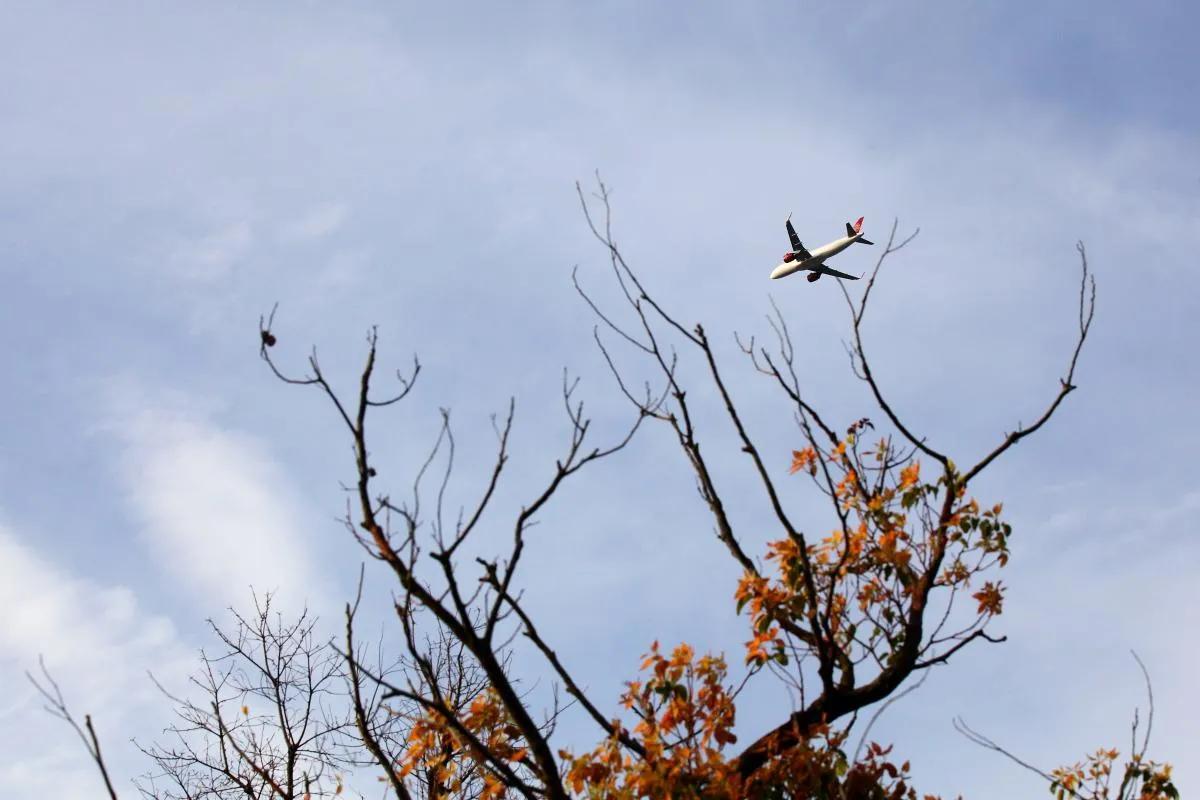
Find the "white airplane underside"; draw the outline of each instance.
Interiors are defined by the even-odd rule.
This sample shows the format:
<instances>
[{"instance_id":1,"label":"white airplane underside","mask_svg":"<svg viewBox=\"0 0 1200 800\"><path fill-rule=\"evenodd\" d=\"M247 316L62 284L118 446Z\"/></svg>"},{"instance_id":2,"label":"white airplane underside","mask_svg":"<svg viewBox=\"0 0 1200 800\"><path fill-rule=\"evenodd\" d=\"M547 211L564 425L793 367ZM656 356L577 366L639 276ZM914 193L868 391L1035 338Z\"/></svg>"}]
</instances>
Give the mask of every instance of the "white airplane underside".
<instances>
[{"instance_id":1,"label":"white airplane underside","mask_svg":"<svg viewBox=\"0 0 1200 800\"><path fill-rule=\"evenodd\" d=\"M863 238L862 228L863 218L852 224L848 222L846 226L847 235L810 252L802 243L791 224L790 217L785 222L791 245L791 250L783 255L783 262L776 266L770 275L770 279L779 279L800 271L808 271L807 281L812 282L827 274L841 279L856 280L861 277L838 271L825 265L827 259L841 252L855 242L870 245L874 243Z\"/></svg>"}]
</instances>

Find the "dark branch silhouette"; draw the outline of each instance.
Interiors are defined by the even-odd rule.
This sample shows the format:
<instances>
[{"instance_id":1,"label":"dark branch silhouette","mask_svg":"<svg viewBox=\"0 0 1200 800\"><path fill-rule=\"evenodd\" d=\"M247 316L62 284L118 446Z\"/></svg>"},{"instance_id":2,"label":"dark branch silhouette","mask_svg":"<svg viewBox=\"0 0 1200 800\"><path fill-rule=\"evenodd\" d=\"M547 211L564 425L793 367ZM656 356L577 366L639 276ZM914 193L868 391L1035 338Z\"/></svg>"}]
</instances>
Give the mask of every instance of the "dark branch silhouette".
<instances>
[{"instance_id":1,"label":"dark branch silhouette","mask_svg":"<svg viewBox=\"0 0 1200 800\"><path fill-rule=\"evenodd\" d=\"M376 359L377 334L373 329L368 337L368 353L353 403L343 401L325 378L315 355L308 357L309 375L291 378L275 365L267 342L276 342L272 314L261 322L261 355L276 376L290 385L317 386L329 398L349 430L355 449L357 521L346 520L371 555L388 565L397 580L404 599L395 605L412 661L425 679L401 686L392 684L357 665L357 673L383 683L391 695L414 703L467 743L488 777L531 797L566 798L557 759L548 739L552 725L539 723L505 668L512 634L523 633L539 650L576 700L593 711L592 716L605 734L613 732L609 724L582 695L577 683L537 630L523 608L513 584L527 543L527 533L539 511L550 501L565 481L588 465L625 449L640 427L645 415L638 413L627 430L607 446L588 446L591 423L574 395L578 384L564 373L562 397L570 429L568 441L543 489L520 509L512 523L512 543L505 558L477 558L477 590L467 593L454 555L488 517L494 493L506 465L515 407L511 401L504 422L497 428L499 447L491 476L471 514L451 531L444 528L441 511L452 462L453 438L448 412L442 411L442 434L414 481L411 501L396 503L387 495L376 495L372 483L376 476L367 442L368 411L386 403L375 401L371 393ZM463 648L483 676L511 731L513 746L530 755L515 765L486 752L464 711L447 700L428 655L418 644L413 622L417 614L428 614L436 626ZM421 503L421 479L443 445L447 448L447 467L438 490L434 518L426 521ZM418 568L418 557L426 546L436 567L433 577ZM416 369L411 378L401 378L401 391L386 402L394 402L409 393Z\"/></svg>"},{"instance_id":2,"label":"dark branch silhouette","mask_svg":"<svg viewBox=\"0 0 1200 800\"><path fill-rule=\"evenodd\" d=\"M138 784L144 796L158 800L194 800L235 796L290 799L332 797L342 791L339 773L350 761L341 739L352 725L345 712L340 656L315 637L316 620L305 610L289 621L273 609L271 595L255 596L252 615L230 610L234 624L229 628L208 621L219 649L201 653L201 665L184 697L162 692L175 703L177 721L167 729L164 740L140 748L156 765Z\"/></svg>"},{"instance_id":3,"label":"dark branch silhouette","mask_svg":"<svg viewBox=\"0 0 1200 800\"><path fill-rule=\"evenodd\" d=\"M101 775L107 792L111 800L117 800L118 796L111 781L90 714L85 714L82 729L69 711L59 686L47 670L43 659L39 656L39 668L41 672L41 682L27 671L25 675L46 701L45 709L54 716L68 723L80 738Z\"/></svg>"},{"instance_id":4,"label":"dark branch silhouette","mask_svg":"<svg viewBox=\"0 0 1200 800\"><path fill-rule=\"evenodd\" d=\"M143 749L158 767L138 788L153 798L309 798L341 794L343 768L374 773L397 800L606 797L620 789L645 797L915 797L885 748L867 738L878 716L971 644L1005 642L989 628L1002 609L1005 588L992 574L1007 564L1010 530L999 505L981 504L968 494L973 481L1014 445L1044 427L1074 388L1077 365L1094 316L1095 288L1082 243L1077 337L1056 394L1032 426L1018 428L963 472L945 448L911 425L885 391L864 346L866 310L885 265L917 236L898 237L896 222L858 298L840 283L850 314L850 369L865 385L875 421L860 413L842 420L818 410L798 369L795 344L783 311L771 300L770 348L734 333L745 373L765 377L773 396L796 422L790 470L775 457L743 406L741 376L722 362L704 325L688 323L653 294L614 242L609 188L597 177L596 203L576 184L585 222L606 253L618 307L609 309L573 272L573 286L595 318L592 337L631 412L628 424L599 444L578 392L579 381L563 371L561 397L569 431L556 458L548 458L542 483L513 514L496 507L512 448L516 400L492 419L497 449L483 480L451 516L457 443L449 409L440 409L433 445L415 459L412 483L393 495L381 489L372 446L377 412L408 397L422 368L417 358L389 392L377 389L378 331L368 330L365 362L352 386L339 387L327 378L313 348L298 374L277 365L276 308L259 320L259 353L273 375L288 386L314 387L326 398L353 447L353 470L343 522L351 537L387 574L402 653L385 656L384 639L364 644L356 629L364 576L335 643L319 644L307 613L288 623L269 613L269 597L229 633L212 624L221 647L192 681L204 700L180 699L170 742ZM617 714L589 695L524 602L522 570L539 516L584 468L624 451L643 427L661 429L677 443L713 524L716 539L743 572L733 597L751 625L743 678L728 680L725 657L700 656L684 643L665 654L656 641L643 661L646 680L629 682ZM733 704L744 688L768 674L779 680L794 704L734 751ZM1119 797L1177 798L1167 770L1145 759L1153 716L1153 694L1143 737L1138 745L1138 719ZM958 720L963 735L1032 769L1065 794L1095 800L1108 795L1083 791L1083 766L1041 772ZM576 757L553 741L560 718L571 708L584 717L603 741L591 754ZM113 793L89 716L80 728L67 712L57 686L45 674L51 710L74 726ZM734 519L760 511L777 533L761 561ZM541 661L552 682L550 700L511 668L518 645ZM800 519L791 497L807 490L825 498L833 526ZM754 490L736 496L722 484L726 461L746 468ZM734 437L726 454L700 437L714 416ZM867 720L851 762L841 748L861 715ZM628 359L649 370L651 380L634 380ZM1111 764L1116 752L1100 751L1088 764ZM480 555L485 537L499 550Z\"/></svg>"},{"instance_id":5,"label":"dark branch silhouette","mask_svg":"<svg viewBox=\"0 0 1200 800\"><path fill-rule=\"evenodd\" d=\"M714 391L729 420L783 535L793 543L798 573L795 612L772 612L763 623L778 625L790 641L779 646L800 656L795 662L815 661L820 693L746 748L738 758L738 772L747 779L778 755L803 744L812 730L890 697L913 672L943 663L973 641L1003 642L983 629L999 608L1000 586L987 586L976 618L950 630L953 602L972 576L1007 561L1007 528L994 513L980 514L963 499L969 482L1015 442L1044 425L1071 389L1075 367L1091 322L1095 291L1083 259L1079 334L1061 392L1035 426L1015 434L965 474L900 418L875 377L864 347L863 324L868 302L886 260L912 241L915 233L898 241L894 227L860 298L856 302L843 284L854 333L850 351L854 371L868 386L875 404L912 449L904 452L885 437L876 451L862 452L859 436L874 425L864 418L849 427L845 438L805 400L795 368L793 343L778 306L770 321L779 345L776 353L736 338L758 371L772 378L789 400L812 456L804 460L818 488L829 498L841 530L830 554L833 564L819 562L829 548L809 540L787 513L776 478L752 439L703 325L688 328L650 294L613 240L608 189L601 180L596 194L604 219L597 223L581 187L578 194L590 229L607 252L613 274L634 322L625 327L575 280L577 289L605 329L614 332L637 356L648 359L669 386L669 399L653 407L628 390L629 383L600 334L596 339L623 395L645 416L664 422L673 430L697 478L701 496L714 515L718 535L754 585L764 579L735 536L727 508L695 436L693 400L677 378L678 357L662 336L672 333L700 353ZM905 503L909 525L903 539L908 560L885 566L867 580L867 573L847 574L846 569L860 570L853 542L870 540L869 531L895 528L894 522L875 513L907 486L888 483L906 468L913 469L918 453L934 459L942 473L937 482ZM881 589L883 618L872 615L867 604L856 620L846 611L847 597L863 597L869 583ZM935 625L927 618L932 600L945 596ZM797 669L791 680L804 697L804 674ZM853 528L851 514L860 505L863 529ZM992 542L965 544L970 531ZM868 626L877 632L865 639L857 633ZM863 664L872 665L874 675L859 675Z\"/></svg>"}]
</instances>

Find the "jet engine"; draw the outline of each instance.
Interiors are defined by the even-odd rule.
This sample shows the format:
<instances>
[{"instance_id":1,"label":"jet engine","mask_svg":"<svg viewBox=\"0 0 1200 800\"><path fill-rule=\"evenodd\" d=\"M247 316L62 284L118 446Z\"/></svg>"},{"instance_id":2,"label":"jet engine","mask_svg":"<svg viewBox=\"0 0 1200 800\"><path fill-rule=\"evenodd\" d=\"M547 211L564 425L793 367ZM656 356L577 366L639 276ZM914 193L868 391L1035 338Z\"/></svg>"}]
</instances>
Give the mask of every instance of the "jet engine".
<instances>
[{"instance_id":1,"label":"jet engine","mask_svg":"<svg viewBox=\"0 0 1200 800\"><path fill-rule=\"evenodd\" d=\"M821 277L822 273L818 272L811 272L807 277L808 282L815 282Z\"/></svg>"},{"instance_id":2,"label":"jet engine","mask_svg":"<svg viewBox=\"0 0 1200 800\"><path fill-rule=\"evenodd\" d=\"M783 262L786 263L793 261L796 257L796 253L790 251L785 253L783 257Z\"/></svg>"}]
</instances>

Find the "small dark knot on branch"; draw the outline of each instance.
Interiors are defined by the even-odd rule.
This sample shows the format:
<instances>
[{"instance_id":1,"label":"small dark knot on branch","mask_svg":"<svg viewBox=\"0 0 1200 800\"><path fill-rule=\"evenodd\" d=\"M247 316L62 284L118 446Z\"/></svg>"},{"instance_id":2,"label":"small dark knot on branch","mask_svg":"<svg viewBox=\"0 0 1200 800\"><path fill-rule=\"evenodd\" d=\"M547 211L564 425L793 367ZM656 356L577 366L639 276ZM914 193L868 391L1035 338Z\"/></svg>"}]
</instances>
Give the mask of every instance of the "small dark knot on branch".
<instances>
[{"instance_id":1,"label":"small dark knot on branch","mask_svg":"<svg viewBox=\"0 0 1200 800\"><path fill-rule=\"evenodd\" d=\"M262 329L260 332L262 344L266 347L273 347L277 341L276 337L267 329Z\"/></svg>"},{"instance_id":2,"label":"small dark knot on branch","mask_svg":"<svg viewBox=\"0 0 1200 800\"><path fill-rule=\"evenodd\" d=\"M875 427L868 417L863 417L849 426L847 429L847 435L855 434L867 427L873 430Z\"/></svg>"}]
</instances>

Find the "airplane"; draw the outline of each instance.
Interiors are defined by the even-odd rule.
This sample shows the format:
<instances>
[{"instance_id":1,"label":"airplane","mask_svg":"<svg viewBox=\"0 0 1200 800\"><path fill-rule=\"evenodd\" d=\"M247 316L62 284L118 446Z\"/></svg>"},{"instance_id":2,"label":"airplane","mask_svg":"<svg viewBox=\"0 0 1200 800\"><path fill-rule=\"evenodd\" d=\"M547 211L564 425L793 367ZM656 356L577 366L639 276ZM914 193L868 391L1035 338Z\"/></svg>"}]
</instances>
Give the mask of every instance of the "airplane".
<instances>
[{"instance_id":1,"label":"airplane","mask_svg":"<svg viewBox=\"0 0 1200 800\"><path fill-rule=\"evenodd\" d=\"M841 252L855 242L870 245L875 244L863 238L862 228L863 216L854 223L846 222L846 236L810 251L806 249L798 237L788 216L785 222L792 249L783 255L783 263L779 264L770 274L770 279L778 279L803 270L811 271L806 280L813 283L824 274L832 275L841 279L856 280L861 277L841 272L825 266L825 260Z\"/></svg>"}]
</instances>

